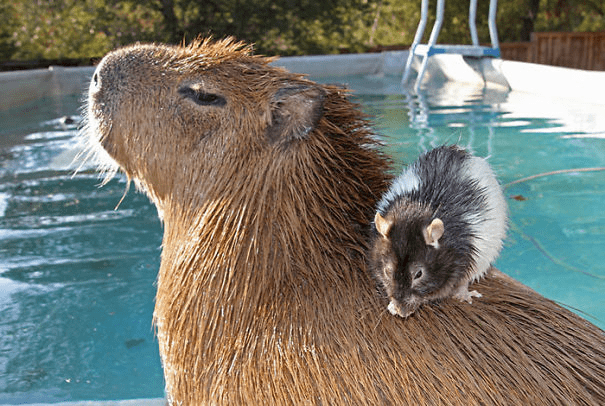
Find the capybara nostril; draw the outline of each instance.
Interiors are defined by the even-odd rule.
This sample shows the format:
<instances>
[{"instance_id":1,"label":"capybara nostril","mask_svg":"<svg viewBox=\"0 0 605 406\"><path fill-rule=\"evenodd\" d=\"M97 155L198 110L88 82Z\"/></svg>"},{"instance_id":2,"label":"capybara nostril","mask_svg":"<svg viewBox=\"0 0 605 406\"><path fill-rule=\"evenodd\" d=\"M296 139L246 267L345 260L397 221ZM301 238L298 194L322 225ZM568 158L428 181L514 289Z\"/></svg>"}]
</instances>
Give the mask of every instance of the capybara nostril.
<instances>
[{"instance_id":1,"label":"capybara nostril","mask_svg":"<svg viewBox=\"0 0 605 406\"><path fill-rule=\"evenodd\" d=\"M101 78L99 70L100 70L100 64L96 69L92 77L89 87L89 93L90 95L94 94L100 89L101 83Z\"/></svg>"}]
</instances>

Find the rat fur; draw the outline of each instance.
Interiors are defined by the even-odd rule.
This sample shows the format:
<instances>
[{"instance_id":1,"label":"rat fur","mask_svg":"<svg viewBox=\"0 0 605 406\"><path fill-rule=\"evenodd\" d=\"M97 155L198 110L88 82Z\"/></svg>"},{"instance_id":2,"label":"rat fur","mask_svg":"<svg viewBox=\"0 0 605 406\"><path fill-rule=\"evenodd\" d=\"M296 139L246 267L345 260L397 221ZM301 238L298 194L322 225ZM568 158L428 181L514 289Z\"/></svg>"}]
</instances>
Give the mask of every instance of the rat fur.
<instances>
[{"instance_id":1,"label":"rat fur","mask_svg":"<svg viewBox=\"0 0 605 406\"><path fill-rule=\"evenodd\" d=\"M390 300L388 307L390 313L408 318L420 305L430 301L452 297L471 303L473 297L481 297L480 292L468 290L469 284L484 276L500 252L506 232L507 210L505 199L498 181L486 160L475 156L457 146L441 146L424 154L398 177L379 203L374 222L374 233L370 259L370 266L381 287Z\"/></svg>"}]
</instances>

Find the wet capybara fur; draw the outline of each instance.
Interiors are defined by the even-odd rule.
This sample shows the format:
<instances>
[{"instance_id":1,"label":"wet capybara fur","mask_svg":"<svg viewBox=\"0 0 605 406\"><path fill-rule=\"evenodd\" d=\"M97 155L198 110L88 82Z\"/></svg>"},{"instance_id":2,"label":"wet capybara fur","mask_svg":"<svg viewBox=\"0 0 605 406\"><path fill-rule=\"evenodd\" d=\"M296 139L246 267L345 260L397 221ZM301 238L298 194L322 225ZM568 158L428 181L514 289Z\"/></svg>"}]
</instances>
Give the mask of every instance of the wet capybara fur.
<instances>
[{"instance_id":1,"label":"wet capybara fur","mask_svg":"<svg viewBox=\"0 0 605 406\"><path fill-rule=\"evenodd\" d=\"M514 405L605 404L605 336L603 331L493 269L484 280L474 285L484 296L469 304L450 299L420 309L406 320L386 312L387 298L381 296L365 265L369 233L376 203L389 184L389 160L383 155L370 123L342 89L318 84L269 64L270 59L253 55L250 48L229 38L221 41L197 40L187 46L146 45L138 44L111 52L101 61L91 81L85 130L99 154L110 156L106 169L118 167L154 202L165 225L154 318L164 370L168 402L175 405L327 405L338 404L361 405Z\"/></svg>"}]
</instances>

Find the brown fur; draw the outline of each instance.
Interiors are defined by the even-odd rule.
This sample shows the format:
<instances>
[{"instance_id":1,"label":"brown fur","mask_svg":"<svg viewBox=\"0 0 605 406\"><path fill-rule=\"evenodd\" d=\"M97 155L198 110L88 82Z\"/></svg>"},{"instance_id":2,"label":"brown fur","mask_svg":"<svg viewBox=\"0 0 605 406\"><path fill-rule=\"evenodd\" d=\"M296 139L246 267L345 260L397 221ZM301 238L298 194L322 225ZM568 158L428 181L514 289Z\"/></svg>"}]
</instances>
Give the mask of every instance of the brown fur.
<instances>
[{"instance_id":1,"label":"brown fur","mask_svg":"<svg viewBox=\"0 0 605 406\"><path fill-rule=\"evenodd\" d=\"M187 47L137 45L109 53L97 69L100 90L89 98L89 131L123 169L152 198L164 220L165 229L154 319L164 366L168 399L178 405L220 404L289 405L316 404L473 405L498 404L605 404L605 336L601 330L494 270L479 286L484 296L470 305L451 300L422 308L406 320L386 313L386 300L379 296L365 265L367 234L377 200L388 184L388 161L379 153L369 124L340 89L314 84L297 75L267 65L268 59L250 55L250 50L230 40L216 42L198 41ZM188 81L202 81L205 89L225 96L227 103L222 109L200 108L180 99L175 88ZM298 135L288 120L305 120L306 109L320 109L323 114L310 134ZM286 123L287 135L268 131L279 111ZM301 93L275 101L283 86L300 86Z\"/></svg>"}]
</instances>

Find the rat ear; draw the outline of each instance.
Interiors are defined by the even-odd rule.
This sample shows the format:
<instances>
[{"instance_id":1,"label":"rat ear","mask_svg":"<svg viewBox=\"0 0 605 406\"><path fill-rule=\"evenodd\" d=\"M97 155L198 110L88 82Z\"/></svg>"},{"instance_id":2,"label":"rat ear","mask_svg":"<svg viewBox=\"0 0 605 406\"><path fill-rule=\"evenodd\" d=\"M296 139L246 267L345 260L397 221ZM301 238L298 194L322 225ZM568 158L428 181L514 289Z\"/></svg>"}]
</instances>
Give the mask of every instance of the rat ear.
<instances>
[{"instance_id":1,"label":"rat ear","mask_svg":"<svg viewBox=\"0 0 605 406\"><path fill-rule=\"evenodd\" d=\"M283 139L289 140L297 138L302 139L316 127L323 114L323 109L325 97L325 91L321 87L312 85L300 84L292 84L280 88L273 96L271 103L271 122L266 131L267 138L273 142Z\"/></svg>"},{"instance_id":2,"label":"rat ear","mask_svg":"<svg viewBox=\"0 0 605 406\"><path fill-rule=\"evenodd\" d=\"M438 218L436 218L423 230L423 234L425 241L427 245L431 245L438 249L439 246L438 241L442 236L444 232L444 225L442 221Z\"/></svg>"},{"instance_id":3,"label":"rat ear","mask_svg":"<svg viewBox=\"0 0 605 406\"><path fill-rule=\"evenodd\" d=\"M384 218L378 211L375 216L374 222L377 230L384 238L388 238L387 235L393 223L392 221L389 221Z\"/></svg>"}]
</instances>

